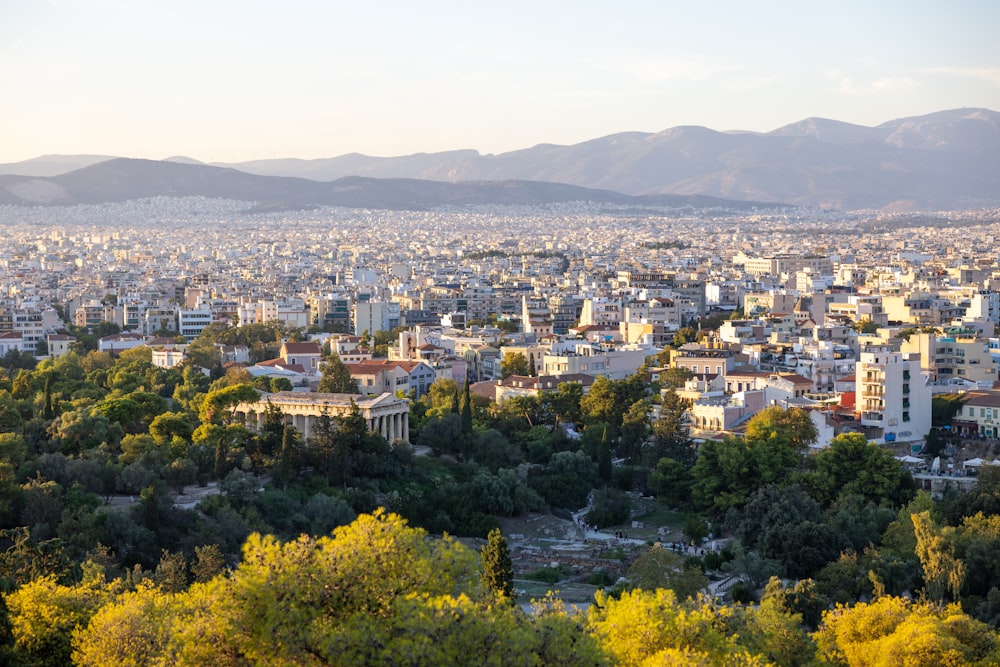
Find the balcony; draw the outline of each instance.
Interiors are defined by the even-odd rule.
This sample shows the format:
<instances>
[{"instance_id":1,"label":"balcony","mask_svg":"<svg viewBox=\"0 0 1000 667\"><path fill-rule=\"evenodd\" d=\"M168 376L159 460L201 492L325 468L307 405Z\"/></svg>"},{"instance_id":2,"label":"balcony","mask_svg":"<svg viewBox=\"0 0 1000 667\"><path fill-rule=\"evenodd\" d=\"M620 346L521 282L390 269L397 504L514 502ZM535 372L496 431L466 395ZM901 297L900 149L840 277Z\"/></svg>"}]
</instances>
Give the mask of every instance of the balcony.
<instances>
[{"instance_id":1,"label":"balcony","mask_svg":"<svg viewBox=\"0 0 1000 667\"><path fill-rule=\"evenodd\" d=\"M883 417L883 413L874 411L866 411L861 413L861 419L864 421L882 421Z\"/></svg>"}]
</instances>

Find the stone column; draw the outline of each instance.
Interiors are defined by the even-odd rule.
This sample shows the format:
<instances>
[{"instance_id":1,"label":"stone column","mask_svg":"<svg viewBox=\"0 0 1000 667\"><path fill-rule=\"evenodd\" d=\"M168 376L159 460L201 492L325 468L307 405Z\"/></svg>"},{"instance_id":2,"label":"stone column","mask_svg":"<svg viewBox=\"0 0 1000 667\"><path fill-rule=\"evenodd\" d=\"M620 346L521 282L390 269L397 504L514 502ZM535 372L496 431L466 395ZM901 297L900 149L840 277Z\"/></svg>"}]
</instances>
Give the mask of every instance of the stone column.
<instances>
[{"instance_id":1,"label":"stone column","mask_svg":"<svg viewBox=\"0 0 1000 667\"><path fill-rule=\"evenodd\" d=\"M403 431L402 436L402 440L407 443L409 443L409 413L407 412L402 414L402 427Z\"/></svg>"}]
</instances>

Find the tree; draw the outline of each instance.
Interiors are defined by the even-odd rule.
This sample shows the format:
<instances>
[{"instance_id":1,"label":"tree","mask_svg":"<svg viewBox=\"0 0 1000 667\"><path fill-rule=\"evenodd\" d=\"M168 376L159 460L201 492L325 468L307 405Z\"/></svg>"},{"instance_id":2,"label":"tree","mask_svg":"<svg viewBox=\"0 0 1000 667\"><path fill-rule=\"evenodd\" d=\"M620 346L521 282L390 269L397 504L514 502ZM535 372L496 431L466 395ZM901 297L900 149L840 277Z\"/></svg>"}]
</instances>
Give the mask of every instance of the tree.
<instances>
[{"instance_id":1,"label":"tree","mask_svg":"<svg viewBox=\"0 0 1000 667\"><path fill-rule=\"evenodd\" d=\"M693 480L689 471L679 462L671 458L664 457L659 460L649 476L647 482L650 491L669 507L676 507L690 500L691 489Z\"/></svg>"},{"instance_id":2,"label":"tree","mask_svg":"<svg viewBox=\"0 0 1000 667\"><path fill-rule=\"evenodd\" d=\"M639 400L632 404L623 416L619 436L621 452L629 461L634 462L639 460L650 432L649 407L646 400Z\"/></svg>"},{"instance_id":3,"label":"tree","mask_svg":"<svg viewBox=\"0 0 1000 667\"><path fill-rule=\"evenodd\" d=\"M662 388L673 390L684 388L687 381L694 377L693 372L686 368L682 367L673 367L662 370L659 374L659 381Z\"/></svg>"},{"instance_id":4,"label":"tree","mask_svg":"<svg viewBox=\"0 0 1000 667\"><path fill-rule=\"evenodd\" d=\"M870 335L877 333L878 329L878 324L870 319L863 319L855 322L854 328L859 334Z\"/></svg>"},{"instance_id":5,"label":"tree","mask_svg":"<svg viewBox=\"0 0 1000 667\"><path fill-rule=\"evenodd\" d=\"M807 411L799 408L784 409L778 406L771 406L755 414L747 423L745 437L750 440L778 442L787 446L796 453L801 455L815 442L818 436L818 432Z\"/></svg>"},{"instance_id":6,"label":"tree","mask_svg":"<svg viewBox=\"0 0 1000 667\"><path fill-rule=\"evenodd\" d=\"M697 451L690 437L687 421L687 409L690 405L673 390L668 390L663 395L660 406L660 416L652 423L653 442L651 447L643 453L643 460L648 467L653 467L661 459L665 457L675 460L687 468L693 465L697 456Z\"/></svg>"},{"instance_id":7,"label":"tree","mask_svg":"<svg viewBox=\"0 0 1000 667\"><path fill-rule=\"evenodd\" d=\"M158 444L163 445L169 443L175 436L189 441L193 434L195 427L190 414L185 412L165 412L155 417L150 423L148 429L150 434Z\"/></svg>"},{"instance_id":8,"label":"tree","mask_svg":"<svg viewBox=\"0 0 1000 667\"><path fill-rule=\"evenodd\" d=\"M462 429L464 434L471 436L473 428L472 401L469 381L467 378L464 384L461 405L461 409Z\"/></svg>"},{"instance_id":9,"label":"tree","mask_svg":"<svg viewBox=\"0 0 1000 667\"><path fill-rule=\"evenodd\" d=\"M114 595L114 589L105 583L103 575L72 586L58 584L54 576L43 576L26 584L6 598L15 650L24 663L30 665L60 667L70 664L72 634L75 630L86 625L92 615Z\"/></svg>"},{"instance_id":10,"label":"tree","mask_svg":"<svg viewBox=\"0 0 1000 667\"><path fill-rule=\"evenodd\" d=\"M916 545L916 551L921 563L927 588L927 594L933 600L942 601L946 592L950 593L953 600L957 600L965 575L965 565L955 556L955 547L952 537L955 529L942 529L936 526L930 517L930 513L926 511L912 515Z\"/></svg>"},{"instance_id":11,"label":"tree","mask_svg":"<svg viewBox=\"0 0 1000 667\"><path fill-rule=\"evenodd\" d=\"M601 422L615 425L621 422L617 418L627 408L617 404L613 382L605 376L598 376L592 384L590 390L581 398L580 408L584 422L590 424Z\"/></svg>"},{"instance_id":12,"label":"tree","mask_svg":"<svg viewBox=\"0 0 1000 667\"><path fill-rule=\"evenodd\" d=\"M240 403L256 403L260 398L260 393L250 384L238 384L210 391L206 396L202 405L200 416L204 422L221 423L233 419L235 412L230 413L226 411L234 411Z\"/></svg>"},{"instance_id":13,"label":"tree","mask_svg":"<svg viewBox=\"0 0 1000 667\"><path fill-rule=\"evenodd\" d=\"M845 664L850 666L891 667L898 665L962 665L981 666L998 664L1000 656L996 634L987 626L969 617L956 605L941 606L931 602L916 602L892 596L882 596L869 603L861 603L851 606L839 606L825 613L819 631L813 635L819 648L817 657L827 664Z\"/></svg>"},{"instance_id":14,"label":"tree","mask_svg":"<svg viewBox=\"0 0 1000 667\"><path fill-rule=\"evenodd\" d=\"M702 517L696 514L688 514L685 520L683 528L684 534L692 545L696 545L700 544L702 539L706 537L709 533L708 525Z\"/></svg>"},{"instance_id":15,"label":"tree","mask_svg":"<svg viewBox=\"0 0 1000 667\"><path fill-rule=\"evenodd\" d=\"M607 439L607 426L605 425L599 450L598 461L598 477L606 484L611 481L613 472L612 458L610 444Z\"/></svg>"},{"instance_id":16,"label":"tree","mask_svg":"<svg viewBox=\"0 0 1000 667\"><path fill-rule=\"evenodd\" d=\"M318 392L325 393L360 394L356 381L351 376L349 371L336 353L332 353L325 363L321 364L321 378L317 390Z\"/></svg>"},{"instance_id":17,"label":"tree","mask_svg":"<svg viewBox=\"0 0 1000 667\"><path fill-rule=\"evenodd\" d=\"M708 585L708 581L697 565L685 563L683 557L657 544L643 552L629 567L626 578L632 588L653 591L657 589L667 589L673 591L679 600L694 598Z\"/></svg>"},{"instance_id":18,"label":"tree","mask_svg":"<svg viewBox=\"0 0 1000 667\"><path fill-rule=\"evenodd\" d=\"M522 352L516 352L509 354L504 354L501 360L501 372L504 379L515 375L520 376L528 376L530 373L530 366L527 358Z\"/></svg>"},{"instance_id":19,"label":"tree","mask_svg":"<svg viewBox=\"0 0 1000 667\"><path fill-rule=\"evenodd\" d=\"M486 544L481 549L481 579L485 587L501 600L512 601L514 597L513 578L513 567L506 540L498 528L494 528L488 535Z\"/></svg>"},{"instance_id":20,"label":"tree","mask_svg":"<svg viewBox=\"0 0 1000 667\"><path fill-rule=\"evenodd\" d=\"M828 447L819 452L815 458L816 470L803 478L811 493L824 506L828 505L840 494L854 494L878 504L885 502L897 507L907 502L912 498L915 486L911 476L894 457L892 451L881 448L867 441L862 433L846 433L835 437Z\"/></svg>"}]
</instances>

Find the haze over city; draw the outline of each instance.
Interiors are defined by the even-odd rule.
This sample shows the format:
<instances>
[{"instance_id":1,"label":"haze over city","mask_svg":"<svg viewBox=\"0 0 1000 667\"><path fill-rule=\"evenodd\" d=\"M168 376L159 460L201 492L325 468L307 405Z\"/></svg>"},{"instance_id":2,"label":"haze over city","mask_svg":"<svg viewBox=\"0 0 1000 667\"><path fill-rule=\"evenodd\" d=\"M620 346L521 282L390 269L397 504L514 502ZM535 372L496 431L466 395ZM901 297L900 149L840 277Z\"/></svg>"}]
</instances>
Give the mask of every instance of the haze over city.
<instances>
[{"instance_id":1,"label":"haze over city","mask_svg":"<svg viewBox=\"0 0 1000 667\"><path fill-rule=\"evenodd\" d=\"M950 108L973 107L1000 109L1000 58L992 30L1000 21L1000 5L986 1L967 2L947 11L936 2L837 3L833 4L635 2L613 9L605 3L348 3L176 2L69 0L13 1L0 8L0 86L4 92L4 122L0 131L0 162L18 161L44 154L94 154L159 159L180 154L204 161L233 161L279 157L324 158L351 152L386 156L467 148L495 154L541 143L570 144L622 131L654 132L680 125L764 132L814 115L864 125Z\"/></svg>"}]
</instances>

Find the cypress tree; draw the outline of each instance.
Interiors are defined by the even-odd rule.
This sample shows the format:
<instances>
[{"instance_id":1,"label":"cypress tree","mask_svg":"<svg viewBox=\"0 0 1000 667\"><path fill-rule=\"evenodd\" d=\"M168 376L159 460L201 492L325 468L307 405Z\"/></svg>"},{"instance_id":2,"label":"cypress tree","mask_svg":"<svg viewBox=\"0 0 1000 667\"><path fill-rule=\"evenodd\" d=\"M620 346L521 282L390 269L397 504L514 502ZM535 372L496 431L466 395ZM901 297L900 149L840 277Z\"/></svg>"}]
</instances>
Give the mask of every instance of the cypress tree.
<instances>
[{"instance_id":1,"label":"cypress tree","mask_svg":"<svg viewBox=\"0 0 1000 667\"><path fill-rule=\"evenodd\" d=\"M461 409L462 428L463 432L468 435L472 433L473 429L470 385L467 378L464 385Z\"/></svg>"},{"instance_id":2,"label":"cypress tree","mask_svg":"<svg viewBox=\"0 0 1000 667\"><path fill-rule=\"evenodd\" d=\"M43 419L50 420L54 418L54 409L52 399L52 389L51 391L52 377L50 373L46 378L44 388L44 398Z\"/></svg>"},{"instance_id":3,"label":"cypress tree","mask_svg":"<svg viewBox=\"0 0 1000 667\"><path fill-rule=\"evenodd\" d=\"M481 581L496 597L508 601L512 601L514 596L512 562L506 540L498 528L494 528L488 535L487 543L481 549Z\"/></svg>"},{"instance_id":4,"label":"cypress tree","mask_svg":"<svg viewBox=\"0 0 1000 667\"><path fill-rule=\"evenodd\" d=\"M605 426L600 445L598 459L598 474L600 479L606 483L610 482L612 478L613 467L610 446L607 440L607 426Z\"/></svg>"}]
</instances>

